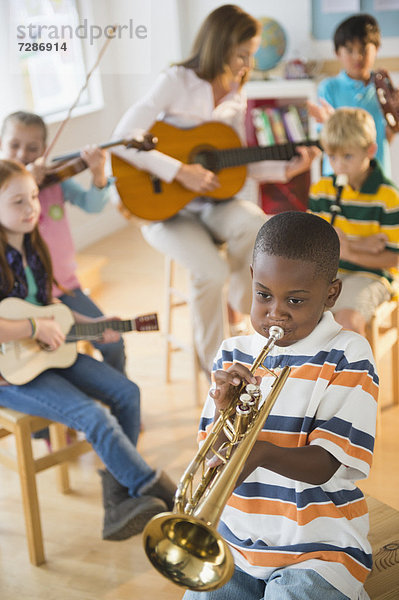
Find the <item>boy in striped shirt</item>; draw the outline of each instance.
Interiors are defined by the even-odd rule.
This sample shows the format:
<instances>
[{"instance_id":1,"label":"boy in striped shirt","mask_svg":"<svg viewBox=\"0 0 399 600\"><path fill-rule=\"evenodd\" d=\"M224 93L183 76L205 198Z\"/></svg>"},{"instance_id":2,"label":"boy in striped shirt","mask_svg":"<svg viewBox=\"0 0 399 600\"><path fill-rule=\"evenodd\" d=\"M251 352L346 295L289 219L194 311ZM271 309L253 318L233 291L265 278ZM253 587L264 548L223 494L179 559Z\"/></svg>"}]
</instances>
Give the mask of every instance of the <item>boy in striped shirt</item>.
<instances>
[{"instance_id":1,"label":"boy in striped shirt","mask_svg":"<svg viewBox=\"0 0 399 600\"><path fill-rule=\"evenodd\" d=\"M379 304L392 297L399 266L399 193L394 184L385 177L378 162L373 158L376 151L376 131L374 121L369 113L359 108L339 108L329 118L322 129L321 142L335 174L324 177L310 188L309 210L331 222L332 214L331 207L336 204L338 175L346 175L347 183L342 189L338 213L333 223L341 242L339 275L343 282L342 292L333 310L336 319L343 327L365 335L367 325Z\"/></svg>"},{"instance_id":2,"label":"boy in striped shirt","mask_svg":"<svg viewBox=\"0 0 399 600\"><path fill-rule=\"evenodd\" d=\"M334 600L357 600L367 597L363 585L373 563L368 539L368 512L366 502L355 481L368 476L374 444L378 379L375 373L371 351L367 341L353 331L344 331L329 312L340 294L341 282L336 277L339 258L339 239L332 226L317 216L300 212L286 212L274 216L263 225L256 239L251 269L253 285L251 319L255 334L226 339L221 345L213 369L214 387L209 393L201 418L199 440L205 439L211 428L216 413L231 403L236 388L241 382L258 383L265 399L274 380L264 367L275 370L289 364L291 373L267 418L220 520L219 531L227 541L234 557L235 569L232 579L218 590L200 593L187 591L184 600ZM252 375L250 368L263 347L271 326L283 327L284 335L274 346L257 372Z\"/></svg>"}]
</instances>

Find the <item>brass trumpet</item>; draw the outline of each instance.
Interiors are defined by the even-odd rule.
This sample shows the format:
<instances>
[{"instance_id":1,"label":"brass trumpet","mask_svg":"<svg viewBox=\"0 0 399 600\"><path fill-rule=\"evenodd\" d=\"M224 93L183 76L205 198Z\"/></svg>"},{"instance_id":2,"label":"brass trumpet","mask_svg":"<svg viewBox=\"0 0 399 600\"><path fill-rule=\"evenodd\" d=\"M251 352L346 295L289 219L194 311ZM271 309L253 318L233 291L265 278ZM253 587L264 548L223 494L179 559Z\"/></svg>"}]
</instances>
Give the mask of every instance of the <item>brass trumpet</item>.
<instances>
[{"instance_id":1,"label":"brass trumpet","mask_svg":"<svg viewBox=\"0 0 399 600\"><path fill-rule=\"evenodd\" d=\"M217 531L217 525L225 505L236 486L237 480L264 424L289 375L290 367L285 365L278 376L274 371L267 369L275 378L270 391L262 405L259 386L242 383L229 406L221 412L200 449L187 468L180 481L176 493L173 511L156 515L145 527L143 537L145 551L153 566L163 575L177 584L196 591L206 591L219 588L231 578L234 570L234 561L227 544ZM284 330L279 327L270 327L268 341L251 367L251 373L254 374L276 342L284 336ZM206 457L210 453L218 457L222 463L215 467L205 467ZM193 479L201 467L202 474L198 485L193 492ZM228 440L215 449L222 431Z\"/></svg>"}]
</instances>

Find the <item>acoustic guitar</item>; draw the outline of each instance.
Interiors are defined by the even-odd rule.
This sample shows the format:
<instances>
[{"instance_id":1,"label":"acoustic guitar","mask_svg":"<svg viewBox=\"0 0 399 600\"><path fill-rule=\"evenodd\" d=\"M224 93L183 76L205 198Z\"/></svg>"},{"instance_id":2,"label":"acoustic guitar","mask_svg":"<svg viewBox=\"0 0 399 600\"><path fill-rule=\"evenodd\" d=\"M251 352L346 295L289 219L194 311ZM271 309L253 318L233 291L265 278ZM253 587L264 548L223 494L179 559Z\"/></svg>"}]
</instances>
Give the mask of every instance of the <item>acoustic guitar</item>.
<instances>
[{"instance_id":1,"label":"acoustic guitar","mask_svg":"<svg viewBox=\"0 0 399 600\"><path fill-rule=\"evenodd\" d=\"M37 306L18 298L7 298L0 303L0 317L8 319L39 318L55 318L66 338L65 343L55 350L50 351L42 344L36 340L28 338L0 344L0 374L8 382L15 385L21 385L30 381L45 370L52 368L65 368L71 366L77 358L77 340L96 340L100 339L105 329L112 329L121 333L132 331L155 331L159 329L158 324L157 314L153 313L126 320L114 320L83 324L76 324L72 312L65 304L59 303L43 306Z\"/></svg>"},{"instance_id":2,"label":"acoustic guitar","mask_svg":"<svg viewBox=\"0 0 399 600\"><path fill-rule=\"evenodd\" d=\"M318 141L307 140L299 143L291 142L269 146L243 147L237 133L228 125L218 122L207 122L190 129L180 129L164 122L158 121L149 132L157 139L157 150L186 163L199 163L205 168L217 173L221 186L207 195L215 200L225 200L235 195L243 187L247 174L246 164L265 160L288 160L294 156L298 145L320 146ZM113 153L111 157L113 173L116 178L115 184L124 207L132 214L146 220L162 220L172 217L198 195L182 186L177 182L166 183L148 173L136 167Z\"/></svg>"}]
</instances>

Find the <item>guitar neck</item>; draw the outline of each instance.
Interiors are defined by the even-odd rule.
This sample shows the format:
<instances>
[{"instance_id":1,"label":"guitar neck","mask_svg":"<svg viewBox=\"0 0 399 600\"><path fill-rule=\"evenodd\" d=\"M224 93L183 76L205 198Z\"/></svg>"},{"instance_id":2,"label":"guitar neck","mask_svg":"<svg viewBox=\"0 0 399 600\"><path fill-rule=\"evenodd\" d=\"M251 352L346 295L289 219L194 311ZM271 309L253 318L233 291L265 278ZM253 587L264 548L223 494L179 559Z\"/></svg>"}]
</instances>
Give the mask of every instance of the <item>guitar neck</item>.
<instances>
[{"instance_id":1,"label":"guitar neck","mask_svg":"<svg viewBox=\"0 0 399 600\"><path fill-rule=\"evenodd\" d=\"M52 159L52 162L59 162L74 159L80 157L81 153L81 151L76 151L78 152L67 153L69 154L61 155L57 156ZM113 147L117 145L123 145L127 142L126 141L125 139L119 139L119 140L103 143L98 145L98 148L105 149Z\"/></svg>"},{"instance_id":2,"label":"guitar neck","mask_svg":"<svg viewBox=\"0 0 399 600\"><path fill-rule=\"evenodd\" d=\"M269 146L257 146L241 148L235 148L216 151L218 167L218 170L225 168L234 167L264 160L289 160L295 155L297 146L312 146L316 145L320 148L319 142L315 140L307 140L299 142L288 142L284 144L277 144Z\"/></svg>"},{"instance_id":3,"label":"guitar neck","mask_svg":"<svg viewBox=\"0 0 399 600\"><path fill-rule=\"evenodd\" d=\"M100 338L105 330L106 329L111 329L119 332L124 333L136 330L136 324L134 319L129 320L117 320L103 321L95 323L91 323L77 324L73 325L66 337L66 342L75 342L81 340L95 340Z\"/></svg>"}]
</instances>

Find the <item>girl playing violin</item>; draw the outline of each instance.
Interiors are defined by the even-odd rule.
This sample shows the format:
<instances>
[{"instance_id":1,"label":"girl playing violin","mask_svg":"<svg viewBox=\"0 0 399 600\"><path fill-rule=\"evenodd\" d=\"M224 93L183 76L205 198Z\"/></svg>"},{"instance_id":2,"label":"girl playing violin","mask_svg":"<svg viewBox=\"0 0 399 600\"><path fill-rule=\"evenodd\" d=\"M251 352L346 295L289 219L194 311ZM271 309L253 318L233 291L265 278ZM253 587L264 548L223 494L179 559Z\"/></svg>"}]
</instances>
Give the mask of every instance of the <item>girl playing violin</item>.
<instances>
[{"instance_id":1,"label":"girl playing violin","mask_svg":"<svg viewBox=\"0 0 399 600\"><path fill-rule=\"evenodd\" d=\"M87 147L81 154L92 174L92 185L87 191L71 179L63 181L41 190L39 194L41 213L39 224L40 232L49 248L54 270L54 279L57 284L53 288L53 295L74 310L90 317L100 317L104 314L99 308L82 290L76 275L76 264L75 251L69 224L65 210L64 203L68 201L90 213L100 212L109 199L111 183L104 174L106 152L96 147ZM31 171L38 185L43 181L46 171L41 159L45 149L47 133L46 125L41 117L35 114L19 111L6 117L1 130L0 147L4 158L21 161ZM125 369L125 355L123 342L121 338L116 342L101 344L94 343L107 363L123 373Z\"/></svg>"},{"instance_id":2,"label":"girl playing violin","mask_svg":"<svg viewBox=\"0 0 399 600\"><path fill-rule=\"evenodd\" d=\"M76 362L69 368L47 370L25 385L8 385L3 379L0 398L1 405L30 414L51 419L83 432L106 466L106 471L101 471L105 514L104 518L103 539L122 540L140 532L151 517L173 506L174 485L165 473L156 473L139 454L136 447L140 424L140 391L136 384L108 365L79 353ZM0 160L0 300L12 296L41 305L51 304L53 276L50 256L38 229L40 206L35 178L19 162ZM48 318L30 319L12 319L0 318L0 344L31 337L55 351L63 342L65 337L56 321ZM113 342L118 334L108 328L103 337L105 342ZM95 320L74 312L76 323L91 322Z\"/></svg>"}]
</instances>

